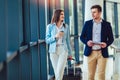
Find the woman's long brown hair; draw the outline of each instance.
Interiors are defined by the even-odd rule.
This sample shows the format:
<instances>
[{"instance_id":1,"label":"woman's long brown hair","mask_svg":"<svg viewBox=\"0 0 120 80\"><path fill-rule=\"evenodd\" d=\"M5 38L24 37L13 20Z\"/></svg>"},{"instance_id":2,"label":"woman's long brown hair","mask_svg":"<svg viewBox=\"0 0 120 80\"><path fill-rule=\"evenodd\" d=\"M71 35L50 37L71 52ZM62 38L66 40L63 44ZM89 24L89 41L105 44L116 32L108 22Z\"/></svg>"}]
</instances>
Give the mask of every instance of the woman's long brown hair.
<instances>
[{"instance_id":1,"label":"woman's long brown hair","mask_svg":"<svg viewBox=\"0 0 120 80\"><path fill-rule=\"evenodd\" d=\"M59 9L58 9L54 11L51 21L52 25L54 23L58 24L57 23L59 20L61 12L63 12L63 10ZM63 23L64 28L65 26L65 24Z\"/></svg>"}]
</instances>

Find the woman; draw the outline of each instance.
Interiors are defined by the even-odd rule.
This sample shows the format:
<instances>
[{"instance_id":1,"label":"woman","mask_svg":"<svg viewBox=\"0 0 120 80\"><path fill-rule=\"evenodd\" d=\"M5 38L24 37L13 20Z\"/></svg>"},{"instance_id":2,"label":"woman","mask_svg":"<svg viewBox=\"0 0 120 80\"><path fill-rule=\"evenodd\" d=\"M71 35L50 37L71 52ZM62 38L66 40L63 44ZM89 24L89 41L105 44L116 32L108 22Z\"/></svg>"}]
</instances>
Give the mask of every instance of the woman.
<instances>
[{"instance_id":1,"label":"woman","mask_svg":"<svg viewBox=\"0 0 120 80\"><path fill-rule=\"evenodd\" d=\"M49 46L50 59L52 63L55 75L55 80L62 80L64 72L64 69L67 61L67 57L71 58L71 50L70 43L69 39L70 41L69 27L63 23L64 19L64 11L59 9L60 10L55 10L55 11L52 18L51 23L47 26L46 35L46 43L50 45ZM68 55L69 52L69 57Z\"/></svg>"}]
</instances>

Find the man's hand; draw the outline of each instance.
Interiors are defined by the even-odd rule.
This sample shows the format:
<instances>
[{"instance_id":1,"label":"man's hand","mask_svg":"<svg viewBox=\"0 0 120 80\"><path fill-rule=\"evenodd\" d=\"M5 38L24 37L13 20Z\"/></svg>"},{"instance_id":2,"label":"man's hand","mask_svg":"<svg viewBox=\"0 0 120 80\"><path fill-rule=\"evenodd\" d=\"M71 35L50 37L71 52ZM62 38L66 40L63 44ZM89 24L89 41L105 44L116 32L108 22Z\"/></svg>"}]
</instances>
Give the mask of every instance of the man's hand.
<instances>
[{"instance_id":1,"label":"man's hand","mask_svg":"<svg viewBox=\"0 0 120 80\"><path fill-rule=\"evenodd\" d=\"M102 43L100 44L101 48L104 48L108 45L104 42L100 42Z\"/></svg>"},{"instance_id":2,"label":"man's hand","mask_svg":"<svg viewBox=\"0 0 120 80\"><path fill-rule=\"evenodd\" d=\"M89 40L87 43L88 46L91 47L94 45L92 40Z\"/></svg>"}]
</instances>

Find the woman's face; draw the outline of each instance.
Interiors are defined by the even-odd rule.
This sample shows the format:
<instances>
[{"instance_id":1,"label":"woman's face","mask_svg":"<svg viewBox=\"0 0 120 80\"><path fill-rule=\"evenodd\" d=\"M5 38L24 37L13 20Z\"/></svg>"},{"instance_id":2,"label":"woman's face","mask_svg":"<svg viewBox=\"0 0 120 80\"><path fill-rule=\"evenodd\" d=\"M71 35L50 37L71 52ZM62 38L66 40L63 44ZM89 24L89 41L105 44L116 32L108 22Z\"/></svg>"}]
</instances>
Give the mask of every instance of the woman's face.
<instances>
[{"instance_id":1,"label":"woman's face","mask_svg":"<svg viewBox=\"0 0 120 80\"><path fill-rule=\"evenodd\" d=\"M60 14L60 16L59 21L63 22L64 20L64 13L63 10Z\"/></svg>"}]
</instances>

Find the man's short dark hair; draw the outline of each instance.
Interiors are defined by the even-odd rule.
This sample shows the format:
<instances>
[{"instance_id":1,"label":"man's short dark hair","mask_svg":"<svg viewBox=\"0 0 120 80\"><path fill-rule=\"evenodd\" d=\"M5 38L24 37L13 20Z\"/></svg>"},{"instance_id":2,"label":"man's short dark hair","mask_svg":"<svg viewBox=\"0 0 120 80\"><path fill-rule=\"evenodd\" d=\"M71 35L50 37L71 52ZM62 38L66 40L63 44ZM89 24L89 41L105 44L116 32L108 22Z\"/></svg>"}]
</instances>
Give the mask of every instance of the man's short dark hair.
<instances>
[{"instance_id":1,"label":"man's short dark hair","mask_svg":"<svg viewBox=\"0 0 120 80\"><path fill-rule=\"evenodd\" d=\"M100 5L94 5L90 8L92 9L97 8L98 12L102 12L102 9Z\"/></svg>"}]
</instances>

